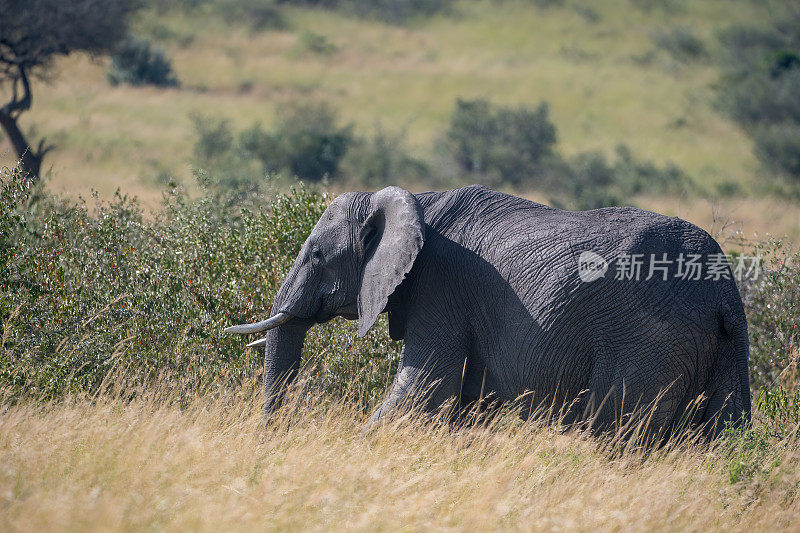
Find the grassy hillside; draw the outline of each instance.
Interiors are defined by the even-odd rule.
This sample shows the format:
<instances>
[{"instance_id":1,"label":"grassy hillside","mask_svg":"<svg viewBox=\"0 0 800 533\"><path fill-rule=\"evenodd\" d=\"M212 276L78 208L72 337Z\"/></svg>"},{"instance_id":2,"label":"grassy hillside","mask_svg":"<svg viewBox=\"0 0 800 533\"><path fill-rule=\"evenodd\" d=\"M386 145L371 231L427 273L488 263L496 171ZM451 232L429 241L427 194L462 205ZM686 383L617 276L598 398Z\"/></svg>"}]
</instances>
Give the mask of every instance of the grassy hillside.
<instances>
[{"instance_id":1,"label":"grassy hillside","mask_svg":"<svg viewBox=\"0 0 800 533\"><path fill-rule=\"evenodd\" d=\"M34 110L23 118L23 126L54 141L59 147L45 162L52 167L52 188L75 194L97 189L106 196L118 188L141 197L150 206L161 196L158 174L173 174L188 184L191 180L191 152L195 137L191 115L195 113L230 119L236 128L272 123L277 109L301 100L325 100L338 110L343 122L352 122L366 135L379 123L391 132L405 131L410 151L430 157L435 154L457 97L485 97L499 104L535 104L546 99L559 133L559 150L566 155L594 149L611 154L618 143L626 143L637 157L660 163L671 161L683 169L712 196L732 182L747 196L763 190L765 183L744 132L714 109L711 86L720 75L714 63L716 30L733 22L765 20L767 12L753 3L724 0L659 4L625 0L591 3L574 0L540 9L534 2L512 0L507 2L467 1L457 3L453 13L399 27L321 10L287 8L287 30L259 32L206 15L145 11L138 18L133 32L150 37L166 48L182 85L179 89L111 87L105 77L107 60L73 57L57 62L51 82L36 84ZM746 230L798 234L798 211L792 204L771 208L775 221L759 220L763 208L745 208ZM674 59L658 42L658 35L686 26L702 41L707 53L689 61ZM712 213L707 203L667 201L642 198L639 203L703 222ZM316 53L305 44L311 31L333 45L331 53ZM5 148L2 161L7 164L14 158ZM741 203L725 201L724 210Z\"/></svg>"}]
</instances>

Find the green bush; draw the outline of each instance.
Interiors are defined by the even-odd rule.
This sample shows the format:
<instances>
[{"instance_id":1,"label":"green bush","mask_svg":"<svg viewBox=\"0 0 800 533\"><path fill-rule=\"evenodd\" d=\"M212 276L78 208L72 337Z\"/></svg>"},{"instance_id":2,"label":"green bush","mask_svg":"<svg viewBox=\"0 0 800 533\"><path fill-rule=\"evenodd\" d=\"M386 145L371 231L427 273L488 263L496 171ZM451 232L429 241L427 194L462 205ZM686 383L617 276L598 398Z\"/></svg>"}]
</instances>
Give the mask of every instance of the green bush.
<instances>
[{"instance_id":1,"label":"green bush","mask_svg":"<svg viewBox=\"0 0 800 533\"><path fill-rule=\"evenodd\" d=\"M493 107L487 100L479 99L469 101L458 99L446 138L446 146L463 177L476 178L490 185L511 185L518 188L534 187L551 194L551 202L558 206L576 209L591 209L619 204L638 194L653 194L676 193L693 188L692 181L675 165L668 163L662 167L649 162L635 159L628 148L622 145L617 147L615 160L611 162L600 152L583 152L565 161L554 149L557 138L556 128L550 120L548 106L544 101L534 110L524 107Z\"/></svg>"},{"instance_id":2,"label":"green bush","mask_svg":"<svg viewBox=\"0 0 800 533\"><path fill-rule=\"evenodd\" d=\"M448 146L457 164L464 173L493 176L499 181L517 186L531 184L553 154L553 147L556 142L556 129L549 118L549 107L544 101L535 109L524 107L499 107L495 109L486 99L469 100L458 99L447 134Z\"/></svg>"},{"instance_id":3,"label":"green bush","mask_svg":"<svg viewBox=\"0 0 800 533\"><path fill-rule=\"evenodd\" d=\"M281 4L295 4L336 9L346 13L362 17L375 19L386 23L402 25L418 19L449 11L454 3L454 0L277 0Z\"/></svg>"},{"instance_id":4,"label":"green bush","mask_svg":"<svg viewBox=\"0 0 800 533\"><path fill-rule=\"evenodd\" d=\"M171 63L161 48L152 46L148 40L135 37L131 37L122 42L116 51L112 56L110 69L107 75L109 82L113 85L123 84L136 85L153 85L163 87L173 87L179 85L178 80L172 69Z\"/></svg>"},{"instance_id":5,"label":"green bush","mask_svg":"<svg viewBox=\"0 0 800 533\"><path fill-rule=\"evenodd\" d=\"M629 0L632 5L638 9L645 12L649 12L657 9L667 13L675 13L683 9L683 4L684 0Z\"/></svg>"},{"instance_id":6,"label":"green bush","mask_svg":"<svg viewBox=\"0 0 800 533\"><path fill-rule=\"evenodd\" d=\"M233 134L231 130L230 121L222 119L216 119L203 115L195 114L191 117L194 125L197 138L194 148L194 156L197 160L202 161L207 163L219 158L229 152L233 146Z\"/></svg>"},{"instance_id":7,"label":"green bush","mask_svg":"<svg viewBox=\"0 0 800 533\"><path fill-rule=\"evenodd\" d=\"M313 181L318 181L327 176L332 177L337 174L339 166L353 139L352 126L338 126L336 113L325 103L309 103L290 106L281 113L273 135L278 141L277 160L281 162L281 167L286 168L294 175L301 179Z\"/></svg>"},{"instance_id":8,"label":"green bush","mask_svg":"<svg viewBox=\"0 0 800 533\"><path fill-rule=\"evenodd\" d=\"M299 35L297 44L295 46L294 51L299 54L309 53L321 56L327 56L336 52L339 48L325 36L308 30L304 30Z\"/></svg>"},{"instance_id":9,"label":"green bush","mask_svg":"<svg viewBox=\"0 0 800 533\"><path fill-rule=\"evenodd\" d=\"M220 15L229 23L245 24L256 30L281 29L286 26L285 18L275 0L209 0L216 13Z\"/></svg>"},{"instance_id":10,"label":"green bush","mask_svg":"<svg viewBox=\"0 0 800 533\"><path fill-rule=\"evenodd\" d=\"M16 214L27 196L18 175L4 175L0 197L0 221L3 239L0 297L3 336L0 363L0 388L13 396L56 397L70 391L95 391L111 371L120 369L142 381L166 376L188 394L199 389L222 388L259 376L262 366L257 353L244 347L243 339L222 334L224 326L264 317L280 284L304 240L328 203L326 196L302 187L271 199L256 195L235 204L211 196L193 200L176 192L166 198L163 212L154 219L145 217L136 203L122 196L94 207L46 196L41 216L20 217ZM354 324L331 324L311 329L304 356L313 385L341 394L356 389L365 406L377 399L396 364L399 349L380 325L363 340L357 340ZM348 381L356 376L362 380L355 385Z\"/></svg>"},{"instance_id":11,"label":"green bush","mask_svg":"<svg viewBox=\"0 0 800 533\"><path fill-rule=\"evenodd\" d=\"M275 29L282 29L287 25L278 1L274 0L147 0L147 4L153 7L156 13L161 14L172 11L187 13L195 13L199 12L207 16L213 16L220 17L228 23L251 27L256 30Z\"/></svg>"},{"instance_id":12,"label":"green bush","mask_svg":"<svg viewBox=\"0 0 800 533\"><path fill-rule=\"evenodd\" d=\"M194 148L194 157L197 168L195 176L203 186L218 191L227 191L234 195L246 194L263 184L264 172L255 162L254 156L241 145L246 132L242 133L236 141L228 120L214 118L196 114L193 118L197 138ZM254 142L245 137L244 142Z\"/></svg>"},{"instance_id":13,"label":"green bush","mask_svg":"<svg viewBox=\"0 0 800 533\"><path fill-rule=\"evenodd\" d=\"M663 30L658 32L653 36L653 40L656 45L667 52L674 58L681 61L695 60L703 58L707 56L707 52L705 44L695 33L691 27L685 26L678 26L665 31Z\"/></svg>"},{"instance_id":14,"label":"green bush","mask_svg":"<svg viewBox=\"0 0 800 533\"><path fill-rule=\"evenodd\" d=\"M755 398L755 403L765 429L773 435L783 436L789 433L796 433L800 427L800 388L796 388L798 384L795 380L793 388L788 389L780 385L773 388L762 387Z\"/></svg>"},{"instance_id":15,"label":"green bush","mask_svg":"<svg viewBox=\"0 0 800 533\"><path fill-rule=\"evenodd\" d=\"M554 168L552 176L553 182L549 189L555 193L552 200L555 205L583 210L618 205L639 194L674 194L694 189L692 182L679 168L670 163L660 167L651 162L636 160L626 145L619 145L616 149L616 159L610 163L603 153L589 152L580 153L567 162Z\"/></svg>"},{"instance_id":16,"label":"green bush","mask_svg":"<svg viewBox=\"0 0 800 533\"><path fill-rule=\"evenodd\" d=\"M761 127L757 128L753 134L756 151L756 155L769 167L775 170L786 173L792 176L800 177L800 121L794 124L786 123ZM796 87L800 91L800 84Z\"/></svg>"},{"instance_id":17,"label":"green bush","mask_svg":"<svg viewBox=\"0 0 800 533\"><path fill-rule=\"evenodd\" d=\"M1 168L0 173L0 281L9 288L18 290L28 285L27 274L20 261L21 245L20 241L24 234L24 209L30 198L30 182L22 177L21 172L17 169ZM14 309L8 293L4 291L0 296L0 325L4 324Z\"/></svg>"},{"instance_id":18,"label":"green bush","mask_svg":"<svg viewBox=\"0 0 800 533\"><path fill-rule=\"evenodd\" d=\"M377 188L406 181L417 181L425 179L429 174L429 169L426 163L409 155L404 146L404 132L394 135L386 132L379 124L371 137L355 139L342 164L344 176L368 187Z\"/></svg>"},{"instance_id":19,"label":"green bush","mask_svg":"<svg viewBox=\"0 0 800 533\"><path fill-rule=\"evenodd\" d=\"M266 174L284 172L303 180L319 181L326 177L335 177L338 173L341 162L353 141L352 126L338 126L335 112L325 104L312 103L288 107L282 112L273 130L268 132L257 123L234 138L228 121L199 116L194 117L197 138L194 151L196 162L215 183L234 188L248 188L257 184Z\"/></svg>"},{"instance_id":20,"label":"green bush","mask_svg":"<svg viewBox=\"0 0 800 533\"><path fill-rule=\"evenodd\" d=\"M678 194L692 189L693 185L690 178L678 167L672 163L668 162L662 167L648 161L637 160L626 145L618 145L616 149L616 160L614 166L617 186L623 196L631 196L641 194Z\"/></svg>"},{"instance_id":21,"label":"green bush","mask_svg":"<svg viewBox=\"0 0 800 533\"><path fill-rule=\"evenodd\" d=\"M745 304L749 322L751 382L753 388L772 387L781 381L783 371L797 364L797 358L800 353L800 252L792 252L787 245L779 240L770 240L758 246L752 255L759 255L764 269L758 279L742 284L740 288Z\"/></svg>"},{"instance_id":22,"label":"green bush","mask_svg":"<svg viewBox=\"0 0 800 533\"><path fill-rule=\"evenodd\" d=\"M607 160L603 154L598 152L589 152L576 155L570 166L571 171L566 180L566 187L568 207L575 209L584 210L619 205L622 199L613 191L616 177L614 168L608 164Z\"/></svg>"},{"instance_id":23,"label":"green bush","mask_svg":"<svg viewBox=\"0 0 800 533\"><path fill-rule=\"evenodd\" d=\"M336 3L340 8L364 17L374 18L392 24L404 24L417 18L426 17L449 10L453 4L453 0L340 0Z\"/></svg>"},{"instance_id":24,"label":"green bush","mask_svg":"<svg viewBox=\"0 0 800 533\"><path fill-rule=\"evenodd\" d=\"M747 71L728 75L722 83L719 102L729 115L743 125L749 128L765 124L778 124L786 122L794 124L800 122L800 98L796 88L800 86L800 66L791 68L775 76L771 74L773 67L771 61Z\"/></svg>"},{"instance_id":25,"label":"green bush","mask_svg":"<svg viewBox=\"0 0 800 533\"><path fill-rule=\"evenodd\" d=\"M795 179L800 179L800 10L787 5L780 7L769 24L764 26L740 25L727 28L718 36L726 52L723 61L723 74L717 86L718 102L721 109L745 128L753 138L756 155L768 169Z\"/></svg>"},{"instance_id":26,"label":"green bush","mask_svg":"<svg viewBox=\"0 0 800 533\"><path fill-rule=\"evenodd\" d=\"M279 169L282 165L280 141L277 136L263 129L260 123L255 123L252 127L241 132L238 137L237 151L245 158L254 159L260 162L265 170L272 170Z\"/></svg>"}]
</instances>

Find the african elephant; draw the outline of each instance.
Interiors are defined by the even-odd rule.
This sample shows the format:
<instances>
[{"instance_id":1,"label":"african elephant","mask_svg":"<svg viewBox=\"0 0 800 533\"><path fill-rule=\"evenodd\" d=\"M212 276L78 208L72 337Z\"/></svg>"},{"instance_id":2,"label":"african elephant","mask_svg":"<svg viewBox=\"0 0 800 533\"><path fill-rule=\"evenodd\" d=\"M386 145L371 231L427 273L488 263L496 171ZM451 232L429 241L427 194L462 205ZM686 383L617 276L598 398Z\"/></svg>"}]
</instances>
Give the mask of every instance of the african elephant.
<instances>
[{"instance_id":1,"label":"african elephant","mask_svg":"<svg viewBox=\"0 0 800 533\"><path fill-rule=\"evenodd\" d=\"M390 392L369 423L374 423L415 393L423 394L423 409L434 411L450 398L465 406L488 395L501 402L528 398L522 416L538 404L567 405L566 420L591 419L591 428L612 427L637 407L649 406L650 426L663 431L686 421L713 437L721 430L723 420L739 424L749 420L748 347L747 325L741 299L727 262L714 268L716 274L684 275L689 265L721 257L721 248L708 233L685 221L634 208L622 207L573 212L553 208L479 186L471 186L449 191L414 194L393 186L375 193L355 192L342 194L331 203L307 239L275 299L269 320L225 329L233 333L269 332L251 345L265 347L266 413L275 408L280 397L280 383L291 381L299 367L301 350L308 328L337 316L358 321L358 335L365 335L381 312L388 312L390 335L405 340L400 365ZM655 273L645 263L640 276L633 277L632 258L661 260Z\"/></svg>"}]
</instances>

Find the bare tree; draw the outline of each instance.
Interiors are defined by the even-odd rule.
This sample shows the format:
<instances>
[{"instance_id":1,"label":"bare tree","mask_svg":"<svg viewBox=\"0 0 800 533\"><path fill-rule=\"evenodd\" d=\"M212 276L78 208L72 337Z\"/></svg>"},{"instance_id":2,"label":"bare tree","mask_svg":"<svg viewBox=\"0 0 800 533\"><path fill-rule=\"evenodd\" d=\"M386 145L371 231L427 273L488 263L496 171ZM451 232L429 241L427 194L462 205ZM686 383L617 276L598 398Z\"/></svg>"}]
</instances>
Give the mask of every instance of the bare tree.
<instances>
[{"instance_id":1,"label":"bare tree","mask_svg":"<svg viewBox=\"0 0 800 533\"><path fill-rule=\"evenodd\" d=\"M139 0L0 0L0 86L10 87L11 99L0 108L0 122L20 160L22 171L31 179L38 180L43 157L52 148L42 138L35 147L27 141L18 124L19 115L32 106L31 78L44 75L51 66L55 56L65 56L75 52L83 52L93 55L108 53L127 33L128 21L132 12L139 7Z\"/></svg>"}]
</instances>

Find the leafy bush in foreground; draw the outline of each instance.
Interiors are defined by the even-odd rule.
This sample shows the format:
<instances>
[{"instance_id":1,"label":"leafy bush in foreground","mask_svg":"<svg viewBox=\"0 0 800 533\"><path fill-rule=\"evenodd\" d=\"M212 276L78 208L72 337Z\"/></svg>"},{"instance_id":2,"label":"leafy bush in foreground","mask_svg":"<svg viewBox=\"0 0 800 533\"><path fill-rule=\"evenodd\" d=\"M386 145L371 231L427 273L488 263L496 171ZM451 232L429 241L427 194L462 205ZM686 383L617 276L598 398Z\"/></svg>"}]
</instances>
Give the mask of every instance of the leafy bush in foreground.
<instances>
[{"instance_id":1,"label":"leafy bush in foreground","mask_svg":"<svg viewBox=\"0 0 800 533\"><path fill-rule=\"evenodd\" d=\"M764 270L757 280L749 282L740 287L745 304L749 322L751 383L755 388L787 383L793 387L800 387L800 381L794 378L800 353L800 252L793 252L781 240L774 240L761 244L754 253L762 256L761 260Z\"/></svg>"},{"instance_id":2,"label":"leafy bush in foreground","mask_svg":"<svg viewBox=\"0 0 800 533\"><path fill-rule=\"evenodd\" d=\"M273 297L304 240L326 206L329 198L304 187L271 199L251 198L247 209L210 194L196 201L176 193L165 200L164 211L151 221L135 202L123 196L95 207L47 197L46 216L22 218L17 215L21 201L19 175L7 173L3 175L0 220L3 238L0 271L0 318L3 327L0 385L13 393L53 398L68 391L95 390L111 369L125 369L145 381L160 375L175 376L176 386L223 388L234 380L257 378L262 368L259 354L245 348L242 338L222 335L224 326L263 317L269 311ZM397 346L379 326L366 339L355 341L355 327L330 324L312 329L306 344L306 358L316 385L333 391L358 390L358 398L368 404L381 394L397 358ZM350 383L356 375L360 379L355 387Z\"/></svg>"},{"instance_id":3,"label":"leafy bush in foreground","mask_svg":"<svg viewBox=\"0 0 800 533\"><path fill-rule=\"evenodd\" d=\"M146 217L135 201L122 197L93 207L44 195L33 209L27 206L30 191L18 171L6 171L0 180L0 321L2 328L0 385L19 393L53 397L72 390L95 390L110 369L125 368L145 380L160 374L193 376L192 387L225 387L231 380L256 378L260 372L259 355L244 350L242 339L221 335L224 326L263 317L301 245L327 204L328 197L304 187L268 198L257 192L230 194L209 189L195 201L176 191L165 198L163 210L154 217ZM751 334L751 383L755 388L783 386L791 393L799 387L796 379L787 380L797 366L800 315L800 254L790 254L779 242L763 244L749 255L761 254L768 269L758 280L742 286ZM333 391L357 391L356 397L366 405L376 401L391 377L397 361L399 344L389 340L384 327L375 328L365 340L355 340L354 325L339 320L311 329L304 356L316 386ZM613 175L650 176L649 167L630 158L622 150L612 166L599 156L586 163L586 174L602 185Z\"/></svg>"}]
</instances>

